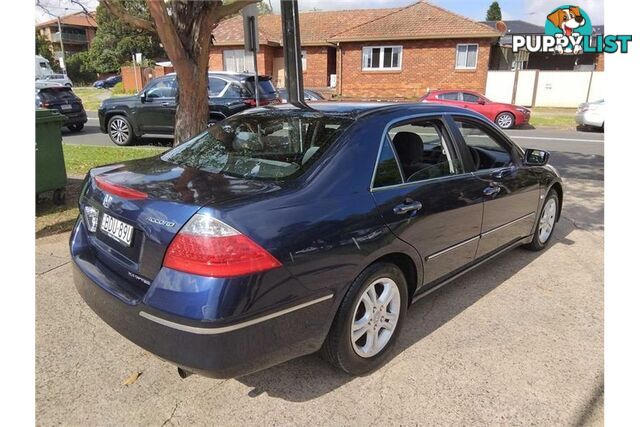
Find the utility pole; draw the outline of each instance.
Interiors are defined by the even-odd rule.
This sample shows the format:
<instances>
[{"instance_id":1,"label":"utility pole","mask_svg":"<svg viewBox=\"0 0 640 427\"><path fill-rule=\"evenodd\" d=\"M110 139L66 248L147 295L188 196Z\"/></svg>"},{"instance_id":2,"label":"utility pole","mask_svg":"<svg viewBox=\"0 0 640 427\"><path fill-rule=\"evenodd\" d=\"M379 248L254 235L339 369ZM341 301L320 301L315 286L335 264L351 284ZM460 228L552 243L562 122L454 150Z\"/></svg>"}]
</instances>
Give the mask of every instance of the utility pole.
<instances>
[{"instance_id":1,"label":"utility pole","mask_svg":"<svg viewBox=\"0 0 640 427\"><path fill-rule=\"evenodd\" d=\"M280 0L281 8L281 15L283 36L283 40L285 71L286 78L285 83L288 94L288 102L294 105L307 107L304 101L304 93L300 41L299 21L298 0Z\"/></svg>"},{"instance_id":2,"label":"utility pole","mask_svg":"<svg viewBox=\"0 0 640 427\"><path fill-rule=\"evenodd\" d=\"M57 17L57 21L59 33L60 41L61 55L63 67L62 68L65 75L66 75L66 65L64 48L63 39L60 17L58 15Z\"/></svg>"}]
</instances>

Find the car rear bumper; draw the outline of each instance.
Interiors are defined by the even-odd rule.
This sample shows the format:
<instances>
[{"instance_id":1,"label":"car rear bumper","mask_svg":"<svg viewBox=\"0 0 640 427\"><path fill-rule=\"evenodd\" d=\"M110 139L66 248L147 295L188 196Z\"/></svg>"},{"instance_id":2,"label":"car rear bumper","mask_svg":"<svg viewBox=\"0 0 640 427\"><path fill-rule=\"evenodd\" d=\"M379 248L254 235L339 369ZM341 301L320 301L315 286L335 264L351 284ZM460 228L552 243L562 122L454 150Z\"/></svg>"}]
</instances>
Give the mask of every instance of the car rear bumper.
<instances>
[{"instance_id":1,"label":"car rear bumper","mask_svg":"<svg viewBox=\"0 0 640 427\"><path fill-rule=\"evenodd\" d=\"M577 112L575 116L575 121L577 125L581 126L585 126L602 127L603 124L601 118L597 117L588 111Z\"/></svg>"},{"instance_id":2,"label":"car rear bumper","mask_svg":"<svg viewBox=\"0 0 640 427\"><path fill-rule=\"evenodd\" d=\"M83 124L87 122L87 116L85 111L79 111L81 112L65 113L62 114L65 116L64 126L67 126L77 124Z\"/></svg>"},{"instance_id":3,"label":"car rear bumper","mask_svg":"<svg viewBox=\"0 0 640 427\"><path fill-rule=\"evenodd\" d=\"M78 233L85 233L83 223L78 220L71 237L71 245L74 279L77 290L89 307L110 326L132 342L164 359L192 372L217 378L233 378L257 371L318 350L330 326L334 304L333 294L322 294L281 305L254 315L208 321L198 321L167 313L150 305L144 287L135 287L122 281L114 280L116 276L89 251L77 247ZM173 298L182 298L177 292Z\"/></svg>"}]
</instances>

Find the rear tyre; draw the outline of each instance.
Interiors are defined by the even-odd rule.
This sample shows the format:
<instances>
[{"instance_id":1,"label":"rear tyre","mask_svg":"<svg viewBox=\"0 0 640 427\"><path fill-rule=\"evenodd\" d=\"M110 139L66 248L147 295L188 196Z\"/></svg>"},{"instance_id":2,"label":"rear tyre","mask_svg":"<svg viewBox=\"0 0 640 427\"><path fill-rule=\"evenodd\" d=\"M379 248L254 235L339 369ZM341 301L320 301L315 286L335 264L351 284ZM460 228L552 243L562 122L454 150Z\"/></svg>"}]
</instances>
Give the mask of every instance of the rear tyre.
<instances>
[{"instance_id":1,"label":"rear tyre","mask_svg":"<svg viewBox=\"0 0 640 427\"><path fill-rule=\"evenodd\" d=\"M76 132L80 131L84 128L84 124L72 124L74 125L69 125L68 127L70 131Z\"/></svg>"},{"instance_id":2,"label":"rear tyre","mask_svg":"<svg viewBox=\"0 0 640 427\"><path fill-rule=\"evenodd\" d=\"M553 233L558 215L559 199L556 191L552 189L548 194L537 222L534 230L534 234L532 242L523 246L527 249L534 251L538 251L544 249L550 240Z\"/></svg>"},{"instance_id":3,"label":"rear tyre","mask_svg":"<svg viewBox=\"0 0 640 427\"><path fill-rule=\"evenodd\" d=\"M504 129L508 129L512 128L515 124L515 118L513 114L506 112L505 112L498 114L498 115L495 120L495 122L500 128Z\"/></svg>"},{"instance_id":4,"label":"rear tyre","mask_svg":"<svg viewBox=\"0 0 640 427\"><path fill-rule=\"evenodd\" d=\"M121 115L115 115L109 119L107 126L107 131L111 141L120 146L128 146L133 144L134 138L132 127L127 118Z\"/></svg>"},{"instance_id":5,"label":"rear tyre","mask_svg":"<svg viewBox=\"0 0 640 427\"><path fill-rule=\"evenodd\" d=\"M65 203L66 197L66 193L64 189L57 189L53 191L52 200L55 205L62 205Z\"/></svg>"},{"instance_id":6,"label":"rear tyre","mask_svg":"<svg viewBox=\"0 0 640 427\"><path fill-rule=\"evenodd\" d=\"M402 327L406 314L408 303L407 283L402 271L393 263L375 263L363 271L349 288L337 312L330 330L321 350L322 357L336 367L352 375L361 375L376 369L384 363L390 354Z\"/></svg>"}]
</instances>

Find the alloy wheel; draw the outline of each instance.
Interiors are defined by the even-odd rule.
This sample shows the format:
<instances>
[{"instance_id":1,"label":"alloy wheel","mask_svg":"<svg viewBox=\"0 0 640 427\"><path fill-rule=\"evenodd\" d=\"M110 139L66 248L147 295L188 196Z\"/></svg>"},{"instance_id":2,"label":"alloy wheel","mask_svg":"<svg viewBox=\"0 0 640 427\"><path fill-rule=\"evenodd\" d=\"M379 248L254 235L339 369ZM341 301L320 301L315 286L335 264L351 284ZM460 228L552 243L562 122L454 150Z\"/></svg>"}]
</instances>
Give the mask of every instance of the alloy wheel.
<instances>
[{"instance_id":1,"label":"alloy wheel","mask_svg":"<svg viewBox=\"0 0 640 427\"><path fill-rule=\"evenodd\" d=\"M360 297L355 310L351 324L351 342L354 352L364 358L372 357L381 352L385 347L393 335L399 320L401 305L400 291L395 281L390 278L379 278L369 285Z\"/></svg>"},{"instance_id":2,"label":"alloy wheel","mask_svg":"<svg viewBox=\"0 0 640 427\"><path fill-rule=\"evenodd\" d=\"M497 119L497 123L499 127L504 129L509 128L512 126L513 120L512 116L508 114L505 113L500 115Z\"/></svg>"},{"instance_id":3,"label":"alloy wheel","mask_svg":"<svg viewBox=\"0 0 640 427\"><path fill-rule=\"evenodd\" d=\"M538 229L538 233L539 241L544 244L549 238L553 230L555 223L556 211L557 211L555 198L550 198L544 206L542 215L540 219Z\"/></svg>"},{"instance_id":4,"label":"alloy wheel","mask_svg":"<svg viewBox=\"0 0 640 427\"><path fill-rule=\"evenodd\" d=\"M125 120L118 118L111 121L110 128L110 135L113 141L120 145L126 143L129 138L130 132L129 125Z\"/></svg>"}]
</instances>

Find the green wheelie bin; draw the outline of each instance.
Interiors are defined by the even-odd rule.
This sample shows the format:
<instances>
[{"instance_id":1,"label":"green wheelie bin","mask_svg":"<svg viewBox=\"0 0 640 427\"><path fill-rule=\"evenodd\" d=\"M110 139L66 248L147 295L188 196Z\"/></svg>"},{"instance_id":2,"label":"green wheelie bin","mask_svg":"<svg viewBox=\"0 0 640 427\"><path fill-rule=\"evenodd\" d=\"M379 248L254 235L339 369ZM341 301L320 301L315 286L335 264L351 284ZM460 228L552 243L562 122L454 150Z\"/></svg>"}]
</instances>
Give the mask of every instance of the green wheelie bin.
<instances>
[{"instance_id":1,"label":"green wheelie bin","mask_svg":"<svg viewBox=\"0 0 640 427\"><path fill-rule=\"evenodd\" d=\"M67 178L62 145L61 127L65 120L64 116L54 110L42 109L36 109L36 197L45 192L53 191L53 202L57 204L63 204L65 200L65 189L67 182Z\"/></svg>"}]
</instances>

